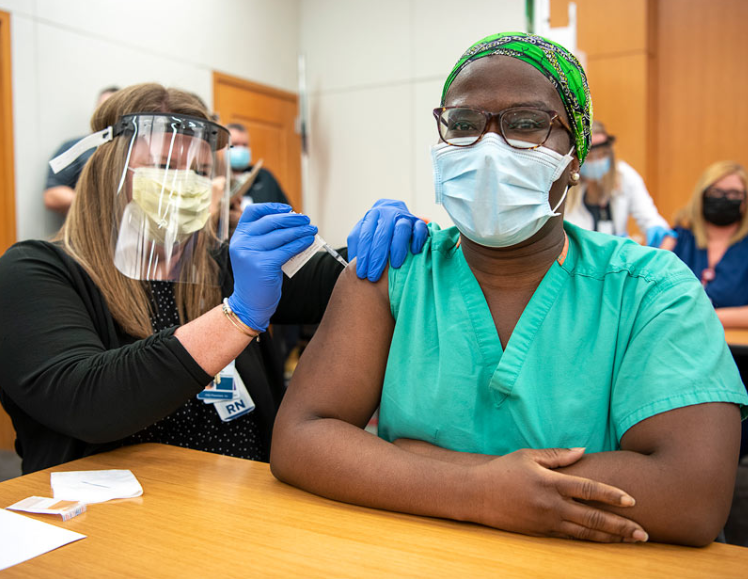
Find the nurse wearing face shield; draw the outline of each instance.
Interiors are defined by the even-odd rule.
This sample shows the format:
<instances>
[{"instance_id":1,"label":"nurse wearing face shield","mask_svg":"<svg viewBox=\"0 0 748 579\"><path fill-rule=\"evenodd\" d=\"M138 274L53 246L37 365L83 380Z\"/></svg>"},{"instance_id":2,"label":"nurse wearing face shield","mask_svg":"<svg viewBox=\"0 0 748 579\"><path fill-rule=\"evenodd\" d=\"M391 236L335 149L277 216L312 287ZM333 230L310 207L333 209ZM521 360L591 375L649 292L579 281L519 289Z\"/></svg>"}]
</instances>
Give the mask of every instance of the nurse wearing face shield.
<instances>
[{"instance_id":1,"label":"nurse wearing face shield","mask_svg":"<svg viewBox=\"0 0 748 579\"><path fill-rule=\"evenodd\" d=\"M590 147L587 158L581 169L581 182L575 187L571 188L566 205L564 219L582 228L620 236L628 236L628 218L632 217L641 231L646 237L646 244L653 247L659 247L664 238L676 235L671 229L666 220L659 214L642 178L633 168L624 161L617 159L614 150L615 136L609 135L604 125L596 120L592 124Z\"/></svg>"},{"instance_id":2,"label":"nurse wearing face shield","mask_svg":"<svg viewBox=\"0 0 748 579\"><path fill-rule=\"evenodd\" d=\"M439 141L431 150L436 195L457 226L443 231L434 225L423 250L375 284L364 284L348 272L341 276L322 324L298 366L277 416L270 465L277 478L330 498L371 507L474 522L524 534L612 542L660 541L701 546L715 539L727 518L736 469L741 415L748 400L715 315L696 278L672 255L623 239L581 229L563 221L564 201L589 150L592 106L584 72L574 56L548 39L522 33L503 33L479 40L461 57L444 85L441 106L434 110ZM357 365L321 363L322 353L331 350ZM379 407L378 437L363 429L375 408Z\"/></svg>"},{"instance_id":3,"label":"nurse wearing face shield","mask_svg":"<svg viewBox=\"0 0 748 579\"><path fill-rule=\"evenodd\" d=\"M0 259L0 371L0 400L13 421L24 474L129 443L158 442L259 460L268 460L271 429L284 390L282 369L268 327L269 323L319 323L342 266L329 253L316 253L292 278L284 277L280 266L311 245L318 228L283 204L255 204L245 211L228 248L228 130L212 122L199 99L183 91L146 83L121 90L97 109L92 120L92 134L52 164L58 169L92 146L97 147L78 182L76 199L55 241L27 241L16 244ZM351 241L371 266L359 274L378 279L390 254L401 264L409 248L418 251L427 234L425 224L411 215L402 203L383 200L359 223Z\"/></svg>"}]
</instances>

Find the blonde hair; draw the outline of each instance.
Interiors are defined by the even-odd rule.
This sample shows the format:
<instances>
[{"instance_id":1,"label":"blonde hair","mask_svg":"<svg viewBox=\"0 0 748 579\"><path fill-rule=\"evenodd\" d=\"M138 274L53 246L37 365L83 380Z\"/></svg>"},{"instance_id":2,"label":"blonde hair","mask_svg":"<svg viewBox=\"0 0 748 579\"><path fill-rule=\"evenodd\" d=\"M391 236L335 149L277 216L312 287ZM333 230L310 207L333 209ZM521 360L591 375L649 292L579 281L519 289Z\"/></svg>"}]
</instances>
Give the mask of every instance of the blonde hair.
<instances>
[{"instance_id":1,"label":"blonde hair","mask_svg":"<svg viewBox=\"0 0 748 579\"><path fill-rule=\"evenodd\" d=\"M748 174L742 165L733 161L720 161L712 164L701 174L693 190L689 203L676 214L674 221L676 225L689 229L693 232L698 248L707 248L706 222L703 216L703 194L713 184L725 177L735 174L742 180L744 188L748 189ZM729 241L731 245L739 241L748 235L748 211L744 211L740 225L735 233Z\"/></svg>"},{"instance_id":2,"label":"blonde hair","mask_svg":"<svg viewBox=\"0 0 748 579\"><path fill-rule=\"evenodd\" d=\"M602 203L608 202L618 193L619 179L618 172L616 168L616 161L614 148L611 143L610 150L611 167L600 182L601 190L600 198ZM573 211L582 201L584 189L580 183L570 188L567 194L566 208L568 212ZM600 121L594 120L591 129L592 134L602 134L609 136L605 126Z\"/></svg>"},{"instance_id":3,"label":"blonde hair","mask_svg":"<svg viewBox=\"0 0 748 579\"><path fill-rule=\"evenodd\" d=\"M82 266L100 290L113 317L127 334L141 338L153 334L151 319L152 308L149 283L127 278L114 266L112 247L116 215L126 201L115 192L124 170L129 137L121 136L99 147L85 165L76 187L76 195L63 225L56 237L66 252ZM91 120L91 128L95 132L114 125L122 115L135 112L176 113L209 119L209 113L199 99L187 92L153 83L132 86L118 91L97 108ZM218 266L207 250L214 238L210 231L204 229L197 236L193 253L192 283L175 283L175 298L181 323L193 320L221 302Z\"/></svg>"}]
</instances>

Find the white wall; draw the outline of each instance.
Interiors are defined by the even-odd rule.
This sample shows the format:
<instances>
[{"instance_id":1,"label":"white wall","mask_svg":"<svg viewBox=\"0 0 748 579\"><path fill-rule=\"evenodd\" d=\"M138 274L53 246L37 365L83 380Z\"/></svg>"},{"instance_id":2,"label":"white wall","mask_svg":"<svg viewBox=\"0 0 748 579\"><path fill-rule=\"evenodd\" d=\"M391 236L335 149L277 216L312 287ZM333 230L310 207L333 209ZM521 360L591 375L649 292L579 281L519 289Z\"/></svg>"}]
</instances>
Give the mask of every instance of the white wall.
<instances>
[{"instance_id":1,"label":"white wall","mask_svg":"<svg viewBox=\"0 0 748 579\"><path fill-rule=\"evenodd\" d=\"M86 134L98 91L108 85L126 86L134 83L152 81L193 91L212 105L212 71L217 70L290 91L297 90L297 61L301 0L0 0L0 10L11 12L17 232L19 239L48 237L59 227L62 219L44 208L42 198L48 159L63 140Z\"/></svg>"},{"instance_id":2,"label":"white wall","mask_svg":"<svg viewBox=\"0 0 748 579\"><path fill-rule=\"evenodd\" d=\"M431 112L439 103L443 82L458 58L473 42L498 31L525 30L525 0L301 0L300 48L306 54L310 121L309 184L305 193L305 210L319 226L321 235L332 245L343 245L349 229L377 198L388 197L405 200L412 211L445 227L452 224L443 209L435 204L429 148L437 139L435 122Z\"/></svg>"},{"instance_id":3,"label":"white wall","mask_svg":"<svg viewBox=\"0 0 748 579\"><path fill-rule=\"evenodd\" d=\"M48 159L63 140L87 133L89 120L98 91L105 86L154 81L196 92L211 106L213 69L290 91L297 91L297 54L301 49L307 58L307 83L310 94L310 177L305 194L305 208L330 243L342 245L351 226L378 197L405 199L412 211L447 226L450 221L442 209L434 204L429 147L437 139L431 110L438 105L442 83L461 53L477 39L499 31L524 29L524 0L333 0L0 0L0 9L11 12L17 230L19 239L48 237L58 229L62 219L44 208L42 198Z\"/></svg>"}]
</instances>

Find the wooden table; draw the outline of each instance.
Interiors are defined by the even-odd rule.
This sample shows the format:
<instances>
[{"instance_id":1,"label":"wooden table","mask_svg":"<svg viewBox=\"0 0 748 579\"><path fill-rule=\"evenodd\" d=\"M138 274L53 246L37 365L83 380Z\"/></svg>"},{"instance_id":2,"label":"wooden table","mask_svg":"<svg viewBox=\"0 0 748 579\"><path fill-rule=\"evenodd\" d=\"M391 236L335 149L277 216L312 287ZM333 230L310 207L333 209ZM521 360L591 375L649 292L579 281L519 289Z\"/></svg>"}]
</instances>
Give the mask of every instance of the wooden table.
<instances>
[{"instance_id":1,"label":"wooden table","mask_svg":"<svg viewBox=\"0 0 748 579\"><path fill-rule=\"evenodd\" d=\"M748 348L748 329L726 329L725 332L725 338L728 344L732 348L737 347Z\"/></svg>"},{"instance_id":2,"label":"wooden table","mask_svg":"<svg viewBox=\"0 0 748 579\"><path fill-rule=\"evenodd\" d=\"M86 513L66 522L43 514L29 516L85 534L89 537L6 570L2 577L254 577L269 576L292 577L573 577L577 578L652 577L748 577L748 549L716 543L702 549L653 544L628 544L606 545L565 540L533 538L463 523L379 511L325 500L276 481L266 464L155 444L145 444L83 459L0 483L0 504L4 507L30 495L50 496L49 471L130 468L144 487L143 497L91 505Z\"/></svg>"}]
</instances>

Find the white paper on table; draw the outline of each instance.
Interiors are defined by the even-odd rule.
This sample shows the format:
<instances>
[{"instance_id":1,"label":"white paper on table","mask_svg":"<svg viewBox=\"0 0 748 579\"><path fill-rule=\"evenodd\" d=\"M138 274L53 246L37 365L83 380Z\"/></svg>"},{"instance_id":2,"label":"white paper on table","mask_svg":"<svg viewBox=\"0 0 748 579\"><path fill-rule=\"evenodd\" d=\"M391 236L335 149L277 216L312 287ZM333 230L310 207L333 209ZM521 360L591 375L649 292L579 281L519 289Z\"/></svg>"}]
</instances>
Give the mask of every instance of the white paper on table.
<instances>
[{"instance_id":1,"label":"white paper on table","mask_svg":"<svg viewBox=\"0 0 748 579\"><path fill-rule=\"evenodd\" d=\"M87 536L38 521L25 516L0 509L0 570L2 570L58 548L69 543L85 538Z\"/></svg>"},{"instance_id":2,"label":"white paper on table","mask_svg":"<svg viewBox=\"0 0 748 579\"><path fill-rule=\"evenodd\" d=\"M113 470L90 471L56 472L51 473L51 483L54 498L63 500L76 501L87 503L98 503L114 499L138 497L144 493L142 487L130 470L115 469Z\"/></svg>"}]
</instances>

